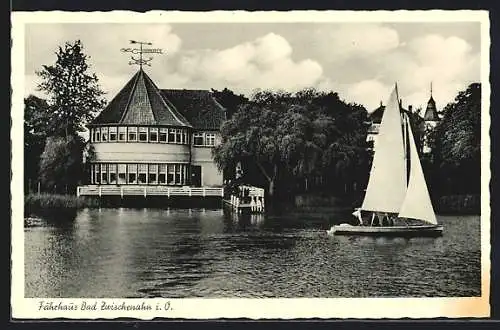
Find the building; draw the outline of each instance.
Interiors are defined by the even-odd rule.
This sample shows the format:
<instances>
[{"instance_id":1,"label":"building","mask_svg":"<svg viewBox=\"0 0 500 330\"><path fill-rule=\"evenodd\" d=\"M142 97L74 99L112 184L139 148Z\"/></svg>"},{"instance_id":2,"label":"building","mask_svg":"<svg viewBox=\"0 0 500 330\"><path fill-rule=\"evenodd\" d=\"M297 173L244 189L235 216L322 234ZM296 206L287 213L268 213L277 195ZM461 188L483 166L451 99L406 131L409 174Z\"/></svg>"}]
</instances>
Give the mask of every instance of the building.
<instances>
[{"instance_id":1,"label":"building","mask_svg":"<svg viewBox=\"0 0 500 330\"><path fill-rule=\"evenodd\" d=\"M425 127L425 131L423 149L423 153L430 153L432 150L428 140L429 134L437 125L440 120L436 105L432 95L432 83L431 85L430 94L430 98L427 104L426 110L424 116Z\"/></svg>"},{"instance_id":2,"label":"building","mask_svg":"<svg viewBox=\"0 0 500 330\"><path fill-rule=\"evenodd\" d=\"M417 125L418 129L414 132L417 146L422 147L419 149L425 153L427 153L431 151L428 141L428 136L431 130L435 128L440 119L437 110L435 102L432 95L432 85L431 88L431 94L423 117L420 116L419 111L414 111L412 105L408 105L408 109L403 108L401 99L400 102L400 107L401 111L406 113L413 119L412 121ZM370 149L375 149L377 137L379 130L379 128L385 108L381 101L379 107L369 114L368 123L369 127L367 133L367 142Z\"/></svg>"},{"instance_id":3,"label":"building","mask_svg":"<svg viewBox=\"0 0 500 330\"><path fill-rule=\"evenodd\" d=\"M155 186L221 187L223 182L222 174L214 163L211 152L214 146L220 142L220 128L226 116L225 108L217 102L208 90L191 90L159 89L141 67L104 109L88 126L90 134L90 144L93 148L94 156L90 161L89 186L107 187L112 186L133 187L143 187L146 195L146 187ZM90 192L96 189L80 189L79 193Z\"/></svg>"}]
</instances>

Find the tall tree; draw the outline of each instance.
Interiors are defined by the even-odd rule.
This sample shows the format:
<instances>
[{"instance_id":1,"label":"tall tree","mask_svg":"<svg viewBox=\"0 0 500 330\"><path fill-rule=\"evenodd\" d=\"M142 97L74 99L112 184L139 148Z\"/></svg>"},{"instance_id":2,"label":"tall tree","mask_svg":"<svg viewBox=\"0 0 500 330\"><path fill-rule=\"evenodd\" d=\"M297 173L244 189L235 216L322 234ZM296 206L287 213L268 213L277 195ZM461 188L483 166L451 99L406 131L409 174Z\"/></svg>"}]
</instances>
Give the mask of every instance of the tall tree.
<instances>
[{"instance_id":1,"label":"tall tree","mask_svg":"<svg viewBox=\"0 0 500 330\"><path fill-rule=\"evenodd\" d=\"M40 157L44 149L47 133L46 128L50 121L50 113L49 106L46 101L33 95L29 95L24 101L25 106L24 109L24 176L25 190L29 191L32 187L31 183L34 183L38 181L38 165L40 161Z\"/></svg>"},{"instance_id":2,"label":"tall tree","mask_svg":"<svg viewBox=\"0 0 500 330\"><path fill-rule=\"evenodd\" d=\"M443 193L478 193L480 189L480 165L481 157L480 153L481 131L481 85L477 83L471 83L466 90L459 92L454 101L448 104L443 111L443 118L432 133L430 141L433 145L432 151L435 168L438 174L439 182L434 185L444 189Z\"/></svg>"},{"instance_id":3,"label":"tall tree","mask_svg":"<svg viewBox=\"0 0 500 330\"><path fill-rule=\"evenodd\" d=\"M57 58L54 65L44 65L42 70L37 71L37 75L41 77L42 81L37 88L46 93L49 97L48 101L51 111L51 120L49 121L47 129L55 135L68 137L84 130L84 124L95 117L97 112L103 108L105 101L102 97L104 93L99 86L96 74L89 72L88 56L84 53L83 45L79 39L74 42L66 42L56 53Z\"/></svg>"}]
</instances>

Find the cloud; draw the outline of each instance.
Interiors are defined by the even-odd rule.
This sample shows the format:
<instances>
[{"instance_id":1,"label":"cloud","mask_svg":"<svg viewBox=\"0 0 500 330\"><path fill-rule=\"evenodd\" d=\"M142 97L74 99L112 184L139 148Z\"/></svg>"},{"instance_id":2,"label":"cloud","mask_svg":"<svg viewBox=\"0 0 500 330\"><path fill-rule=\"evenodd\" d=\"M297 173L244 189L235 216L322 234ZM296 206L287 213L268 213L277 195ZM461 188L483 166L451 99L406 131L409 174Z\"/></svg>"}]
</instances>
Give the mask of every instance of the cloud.
<instances>
[{"instance_id":1,"label":"cloud","mask_svg":"<svg viewBox=\"0 0 500 330\"><path fill-rule=\"evenodd\" d=\"M121 52L121 48L136 47L130 44L130 39L154 43L150 48L162 48L166 55L155 55L153 61L154 65L161 67L166 61L165 57L173 56L180 50L182 42L180 37L172 32L171 26L167 24L97 24L93 23L83 24L73 24L28 24L26 30L25 46L26 48L25 73L31 80L26 85L37 85L32 81L37 79L34 72L41 69L43 64L51 65L56 61L55 51L66 42L72 42L80 38L84 47L84 51L89 57L90 70L97 73L99 77L103 77L101 84L104 90L109 92L108 98L112 97L126 82L131 77L130 73L135 70L127 65L131 54ZM121 81L121 86L116 87L117 81Z\"/></svg>"},{"instance_id":2,"label":"cloud","mask_svg":"<svg viewBox=\"0 0 500 330\"><path fill-rule=\"evenodd\" d=\"M331 29L317 31L315 36L316 44L321 45L324 54L329 61L342 61L351 57L367 57L386 52L397 48L400 44L399 36L396 30L379 24L351 23L337 26Z\"/></svg>"},{"instance_id":3,"label":"cloud","mask_svg":"<svg viewBox=\"0 0 500 330\"><path fill-rule=\"evenodd\" d=\"M378 106L381 101L385 104L390 93L392 86L388 86L377 80L364 80L351 85L347 88L346 93L346 98L354 102L365 105L368 111L372 111Z\"/></svg>"},{"instance_id":4,"label":"cloud","mask_svg":"<svg viewBox=\"0 0 500 330\"><path fill-rule=\"evenodd\" d=\"M174 69L179 76L184 77L184 83L206 88L219 88L228 87L236 91L249 93L256 89L282 89L294 91L307 87L314 86L323 75L323 68L319 63L311 59L296 61L292 58L292 48L286 39L279 35L270 33L251 41L242 43L229 48L217 50L212 49L200 51L190 51L179 58Z\"/></svg>"},{"instance_id":5,"label":"cloud","mask_svg":"<svg viewBox=\"0 0 500 330\"><path fill-rule=\"evenodd\" d=\"M146 71L160 88L220 89L227 87L239 93L249 94L256 89L283 89L293 92L310 86L321 90L338 92L340 97L348 101L362 104L370 111L376 108L381 100L385 102L393 85L397 82L404 105L412 104L416 108L425 106L429 97L429 88L432 80L434 89L433 94L439 109L451 102L459 91L465 89L467 85L480 79L480 51L459 34L454 35L453 30L446 35L440 34L439 28L429 34L412 31L412 37L405 36L397 25L348 23L344 24L315 24L263 29L263 34L246 35L243 28L234 44L228 46L223 33L232 26L220 24L220 38L214 38L202 48L191 42L183 44L181 36L189 36L189 25L171 27L167 24L35 24L27 26L25 43L26 47L26 94L36 86L37 80L34 71L44 64L54 63L57 46L76 39L81 39L87 54L91 55L91 70L96 72L109 101L124 86L138 68L128 65L129 54L121 53L120 48L130 47L129 39L151 41L154 48L163 48L166 54L154 56L152 67L146 67ZM217 33L217 27L212 27L212 33Z\"/></svg>"}]
</instances>

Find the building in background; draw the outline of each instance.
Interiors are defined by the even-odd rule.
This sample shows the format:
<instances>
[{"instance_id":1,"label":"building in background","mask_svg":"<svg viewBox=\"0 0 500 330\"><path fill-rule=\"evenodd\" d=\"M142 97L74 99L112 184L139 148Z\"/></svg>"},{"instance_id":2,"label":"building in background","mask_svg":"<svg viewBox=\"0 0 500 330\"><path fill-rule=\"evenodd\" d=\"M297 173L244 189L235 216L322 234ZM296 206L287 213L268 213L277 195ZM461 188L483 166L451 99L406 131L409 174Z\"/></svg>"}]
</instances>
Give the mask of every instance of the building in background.
<instances>
[{"instance_id":1,"label":"building in background","mask_svg":"<svg viewBox=\"0 0 500 330\"><path fill-rule=\"evenodd\" d=\"M414 111L412 105L408 105L408 109L403 108L401 99L400 104L401 111L407 113L411 118L413 123L417 126L413 131L415 135L415 139L420 151L424 153L429 153L431 150L428 139L430 133L436 126L440 120L436 105L432 95L432 84L431 87L431 93L423 118L418 111ZM369 126L367 134L367 141L369 149L375 150L376 146L376 142L380 125L385 108L381 101L379 107L369 114L368 121Z\"/></svg>"},{"instance_id":2,"label":"building in background","mask_svg":"<svg viewBox=\"0 0 500 330\"><path fill-rule=\"evenodd\" d=\"M90 143L94 151L94 156L90 163L89 185L122 185L220 187L223 182L223 177L213 160L211 152L213 147L220 142L220 128L225 118L225 108L218 103L208 90L191 90L159 89L141 67L138 71L97 117L88 126L90 133Z\"/></svg>"}]
</instances>

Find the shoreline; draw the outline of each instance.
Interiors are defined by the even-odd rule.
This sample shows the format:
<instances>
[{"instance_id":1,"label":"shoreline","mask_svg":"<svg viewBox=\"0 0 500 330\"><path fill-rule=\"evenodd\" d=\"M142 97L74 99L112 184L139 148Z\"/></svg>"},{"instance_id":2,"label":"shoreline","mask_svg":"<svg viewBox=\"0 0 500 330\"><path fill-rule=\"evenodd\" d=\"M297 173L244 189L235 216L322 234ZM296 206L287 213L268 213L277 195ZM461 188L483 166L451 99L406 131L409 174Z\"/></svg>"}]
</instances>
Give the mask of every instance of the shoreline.
<instances>
[{"instance_id":1,"label":"shoreline","mask_svg":"<svg viewBox=\"0 0 500 330\"><path fill-rule=\"evenodd\" d=\"M200 208L210 208L221 202L213 200L195 201L184 199L169 200L159 199L143 200L145 199L131 199L119 201L115 199L92 198L73 195L53 194L41 193L43 194L31 194L25 195L24 202L24 219L32 217L57 214L62 217L66 215L76 213L78 210L86 208L94 209L99 208L112 208L127 207L134 208L138 207L143 208L193 208L193 204ZM309 201L305 203L302 195L302 203L284 203L276 202L276 211L280 212L292 210L299 213L310 213L334 211L335 212L350 212L353 206L337 197L331 196L325 198L331 202L325 203L323 197L317 198L312 194L307 197ZM437 199L437 205L435 209L436 214L445 216L450 215L481 215L480 208L480 195L466 194L462 195L452 195L442 196ZM130 203L126 206L123 206L124 203Z\"/></svg>"}]
</instances>

